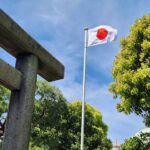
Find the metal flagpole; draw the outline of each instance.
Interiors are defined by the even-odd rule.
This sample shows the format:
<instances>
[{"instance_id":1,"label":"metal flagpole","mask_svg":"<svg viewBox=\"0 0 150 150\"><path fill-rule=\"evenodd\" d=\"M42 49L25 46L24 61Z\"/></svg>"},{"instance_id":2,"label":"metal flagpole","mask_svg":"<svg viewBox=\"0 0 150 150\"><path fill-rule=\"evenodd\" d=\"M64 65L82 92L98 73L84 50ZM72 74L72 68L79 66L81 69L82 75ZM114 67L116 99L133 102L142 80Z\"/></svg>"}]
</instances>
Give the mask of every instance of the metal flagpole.
<instances>
[{"instance_id":1,"label":"metal flagpole","mask_svg":"<svg viewBox=\"0 0 150 150\"><path fill-rule=\"evenodd\" d=\"M84 42L84 56L83 71L83 85L82 100L82 112L81 127L81 150L84 150L84 127L85 113L85 98L86 84L86 62L87 54L86 53L87 49L88 35L88 28L85 28L84 31L85 36L84 39L85 37Z\"/></svg>"}]
</instances>

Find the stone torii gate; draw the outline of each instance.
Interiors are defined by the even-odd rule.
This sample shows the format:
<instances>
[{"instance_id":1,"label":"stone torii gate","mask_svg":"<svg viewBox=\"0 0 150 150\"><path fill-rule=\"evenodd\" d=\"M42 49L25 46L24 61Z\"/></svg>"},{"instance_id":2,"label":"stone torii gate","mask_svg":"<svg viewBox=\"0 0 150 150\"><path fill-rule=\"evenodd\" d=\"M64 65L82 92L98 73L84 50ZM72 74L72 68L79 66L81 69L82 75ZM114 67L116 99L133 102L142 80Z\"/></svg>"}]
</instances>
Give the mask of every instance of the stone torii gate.
<instances>
[{"instance_id":1,"label":"stone torii gate","mask_svg":"<svg viewBox=\"0 0 150 150\"><path fill-rule=\"evenodd\" d=\"M29 35L16 23L7 15L0 9L0 46L13 56L16 58L16 67L14 68L2 60L0 58L0 84L11 90L11 95L8 114L5 130L3 146L3 150L27 150L29 146L29 138L33 109L34 105L35 87L37 78L37 74L38 74L48 81L52 81L64 78L64 66L54 57Z\"/></svg>"}]
</instances>

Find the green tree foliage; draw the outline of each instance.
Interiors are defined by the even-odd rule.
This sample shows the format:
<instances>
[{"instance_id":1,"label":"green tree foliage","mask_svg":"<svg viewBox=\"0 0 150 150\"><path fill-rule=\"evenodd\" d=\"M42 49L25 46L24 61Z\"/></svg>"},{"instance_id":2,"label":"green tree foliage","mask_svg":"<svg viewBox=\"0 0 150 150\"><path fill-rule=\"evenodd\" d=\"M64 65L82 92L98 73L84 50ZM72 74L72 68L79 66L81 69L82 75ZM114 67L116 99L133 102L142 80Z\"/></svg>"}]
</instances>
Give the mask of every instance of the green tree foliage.
<instances>
[{"instance_id":1,"label":"green tree foliage","mask_svg":"<svg viewBox=\"0 0 150 150\"><path fill-rule=\"evenodd\" d=\"M150 146L150 133L144 133L139 136L133 137L132 137L128 139L127 138L123 144L122 144L119 150L149 150Z\"/></svg>"},{"instance_id":2,"label":"green tree foliage","mask_svg":"<svg viewBox=\"0 0 150 150\"><path fill-rule=\"evenodd\" d=\"M0 115L1 117L2 113L6 112L8 108L8 102L10 94L10 93L7 89L0 85Z\"/></svg>"},{"instance_id":3,"label":"green tree foliage","mask_svg":"<svg viewBox=\"0 0 150 150\"><path fill-rule=\"evenodd\" d=\"M56 150L80 150L80 144L81 122L81 103L77 101L67 104L66 100L58 89L50 85L46 82L40 81L37 85L36 95L35 108L33 116L33 122L31 132L31 149L36 150L40 149L47 150L51 149ZM86 113L85 120L86 118L85 131L85 150L108 150L112 148L111 141L107 137L107 126L103 123L102 119L102 115L96 110L94 108L87 104Z\"/></svg>"},{"instance_id":4,"label":"green tree foliage","mask_svg":"<svg viewBox=\"0 0 150 150\"><path fill-rule=\"evenodd\" d=\"M80 150L81 116L81 103L77 101L68 104L66 100L63 96L59 89L55 87L50 85L45 81L38 81L35 96L35 104L31 129L30 150ZM99 112L88 104L86 104L85 123L85 150L110 150L112 146L111 141L107 137L107 128L106 124L102 120L102 116L100 112ZM9 91L4 88L0 86L0 113L6 112L8 109L8 105Z\"/></svg>"},{"instance_id":5,"label":"green tree foliage","mask_svg":"<svg viewBox=\"0 0 150 150\"><path fill-rule=\"evenodd\" d=\"M117 105L117 109L126 113L127 114L133 112L144 117L146 125L150 127L150 14L148 14L140 19L136 20L134 24L131 28L130 33L127 37L122 39L121 42L121 50L118 55L117 55L113 65L112 74L115 81L115 82L111 84L109 89L113 93L115 98L119 97L122 101Z\"/></svg>"},{"instance_id":6,"label":"green tree foliage","mask_svg":"<svg viewBox=\"0 0 150 150\"><path fill-rule=\"evenodd\" d=\"M31 147L38 147L45 150L51 149L56 150L64 150L68 149L68 140L69 142L68 135L68 129L67 131L68 125L67 121L68 115L68 109L66 100L63 96L58 88L49 85L48 82L44 81L39 81L37 84L36 96L35 107L33 115L32 127L31 132Z\"/></svg>"},{"instance_id":7,"label":"green tree foliage","mask_svg":"<svg viewBox=\"0 0 150 150\"><path fill-rule=\"evenodd\" d=\"M85 119L85 142L84 140L85 146L84 150L110 150L112 147L111 141L108 139L107 138L107 127L105 123L103 122L101 113L97 110L88 104L86 104ZM73 102L68 104L69 108L70 117L69 120L69 130L71 145L70 150L79 150L80 148L80 143L81 125L81 102L77 101L75 101Z\"/></svg>"},{"instance_id":8,"label":"green tree foliage","mask_svg":"<svg viewBox=\"0 0 150 150\"><path fill-rule=\"evenodd\" d=\"M7 89L0 85L0 118L1 116L1 115L7 111L8 109L8 102L10 94L10 93ZM0 150L2 149L2 144L0 141Z\"/></svg>"}]
</instances>

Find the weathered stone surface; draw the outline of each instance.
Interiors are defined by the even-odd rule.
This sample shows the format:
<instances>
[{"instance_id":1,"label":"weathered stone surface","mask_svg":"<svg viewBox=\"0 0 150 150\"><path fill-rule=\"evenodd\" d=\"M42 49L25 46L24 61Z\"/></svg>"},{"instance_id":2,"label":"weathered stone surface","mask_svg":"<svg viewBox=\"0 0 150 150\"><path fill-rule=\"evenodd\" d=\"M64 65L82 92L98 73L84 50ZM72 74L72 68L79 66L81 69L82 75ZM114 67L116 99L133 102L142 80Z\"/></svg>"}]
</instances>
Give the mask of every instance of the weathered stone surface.
<instances>
[{"instance_id":1,"label":"weathered stone surface","mask_svg":"<svg viewBox=\"0 0 150 150\"><path fill-rule=\"evenodd\" d=\"M7 88L11 90L18 90L20 88L21 76L21 72L11 66L3 61L4 60L0 59L0 83Z\"/></svg>"},{"instance_id":2,"label":"weathered stone surface","mask_svg":"<svg viewBox=\"0 0 150 150\"><path fill-rule=\"evenodd\" d=\"M49 81L51 81L61 79L64 77L64 66L56 59L45 49L28 34L16 23L0 9L0 46L4 48L6 50L11 54L16 57L21 53L31 53L38 57L39 59L38 74L42 76L45 79Z\"/></svg>"},{"instance_id":3,"label":"weathered stone surface","mask_svg":"<svg viewBox=\"0 0 150 150\"><path fill-rule=\"evenodd\" d=\"M37 73L38 61L37 57L31 54L22 54L24 55L19 55L17 59L16 67L22 74L22 78L21 83L20 90L12 91L9 107L8 117L6 122L6 126L4 135L3 150L28 150L29 139L29 135L33 110L34 102L35 87L36 83Z\"/></svg>"}]
</instances>

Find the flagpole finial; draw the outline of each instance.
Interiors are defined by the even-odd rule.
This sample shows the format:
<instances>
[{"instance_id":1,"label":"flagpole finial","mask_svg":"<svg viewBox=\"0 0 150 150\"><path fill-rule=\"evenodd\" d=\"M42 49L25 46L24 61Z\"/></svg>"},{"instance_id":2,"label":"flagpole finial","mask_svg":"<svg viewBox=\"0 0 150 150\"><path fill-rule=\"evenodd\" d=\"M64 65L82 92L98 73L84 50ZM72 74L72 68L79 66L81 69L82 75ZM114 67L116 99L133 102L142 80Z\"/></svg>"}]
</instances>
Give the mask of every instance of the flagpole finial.
<instances>
[{"instance_id":1,"label":"flagpole finial","mask_svg":"<svg viewBox=\"0 0 150 150\"><path fill-rule=\"evenodd\" d=\"M84 30L88 30L88 27L85 27Z\"/></svg>"}]
</instances>

